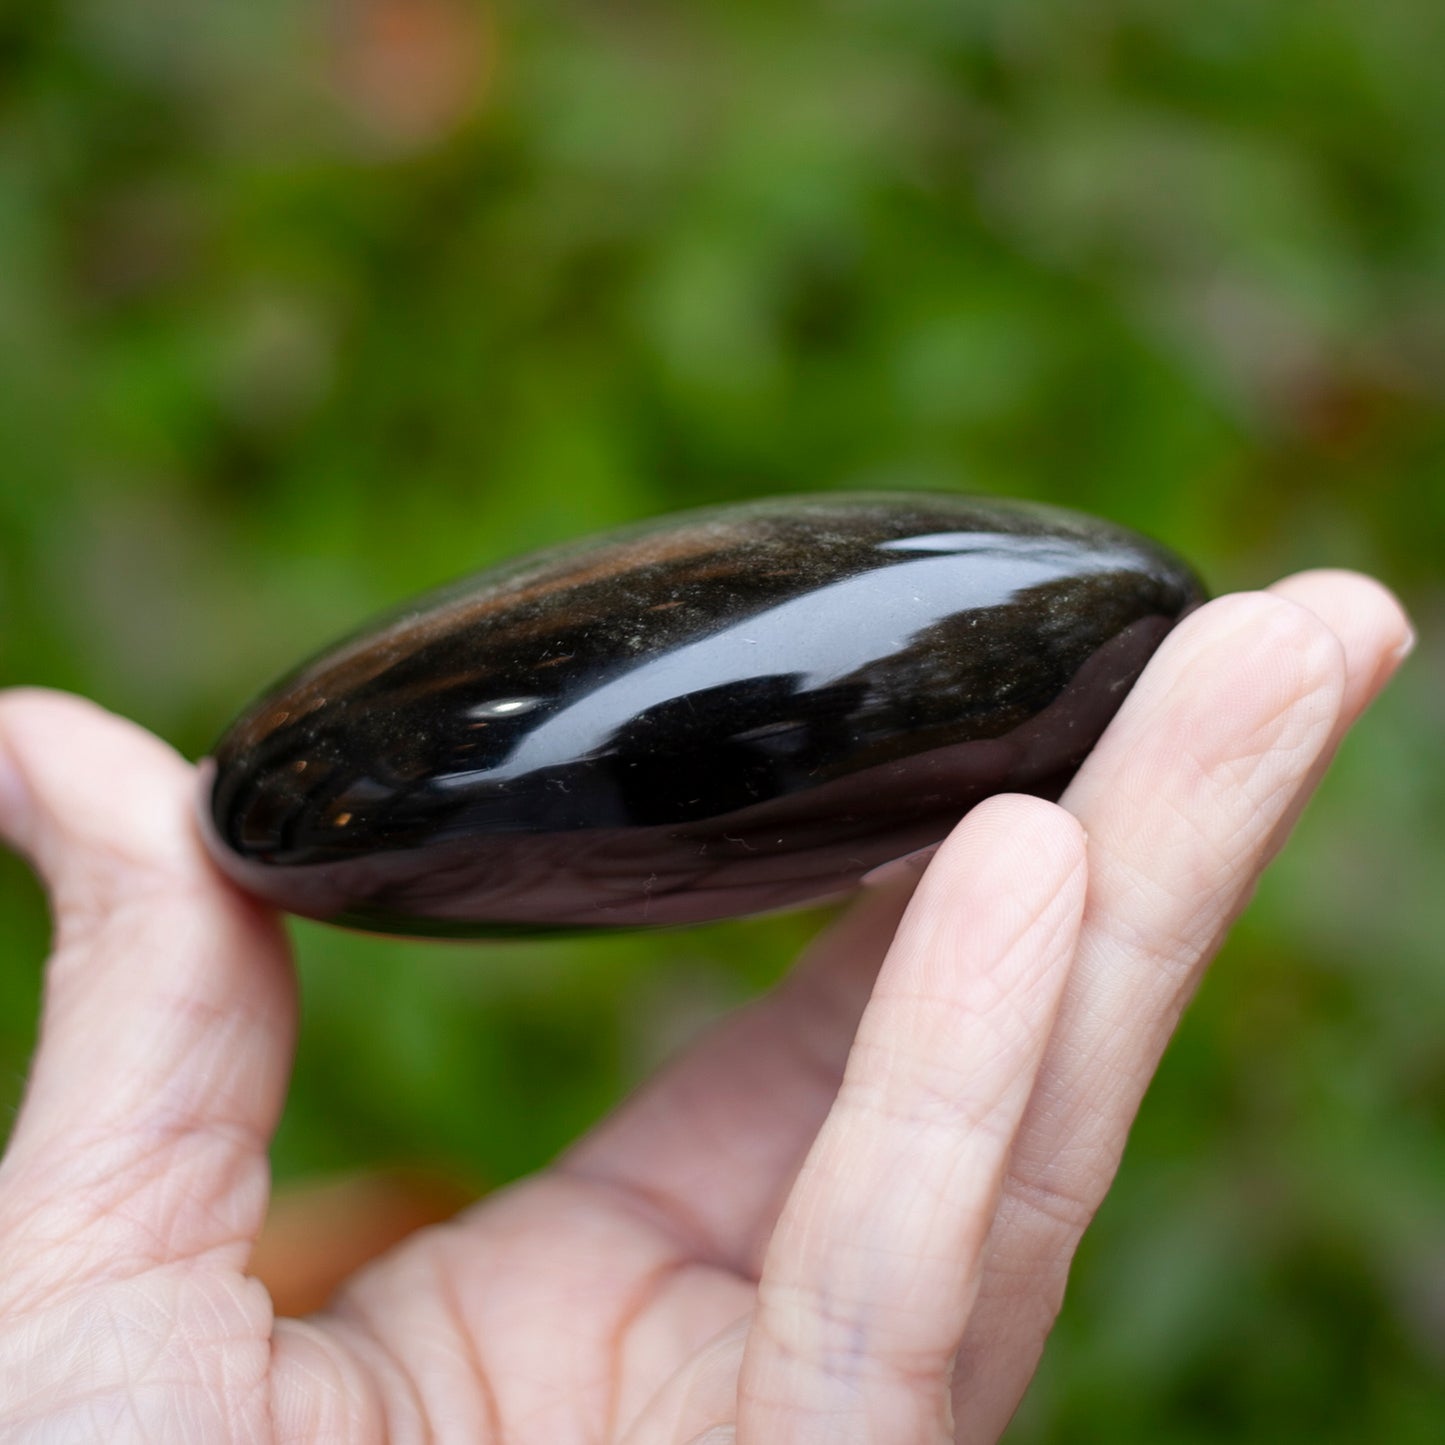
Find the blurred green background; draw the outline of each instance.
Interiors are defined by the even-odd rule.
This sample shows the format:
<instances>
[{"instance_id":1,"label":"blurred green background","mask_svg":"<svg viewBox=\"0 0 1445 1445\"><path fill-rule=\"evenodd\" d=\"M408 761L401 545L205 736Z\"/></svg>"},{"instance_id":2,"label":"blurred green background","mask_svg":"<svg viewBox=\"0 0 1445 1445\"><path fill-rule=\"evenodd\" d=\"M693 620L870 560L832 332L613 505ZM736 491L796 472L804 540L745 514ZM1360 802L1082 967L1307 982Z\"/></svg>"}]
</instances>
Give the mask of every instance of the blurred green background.
<instances>
[{"instance_id":1,"label":"blurred green background","mask_svg":"<svg viewBox=\"0 0 1445 1445\"><path fill-rule=\"evenodd\" d=\"M313 647L409 592L531 546L683 505L823 487L929 487L1031 496L1094 510L1155 533L1193 558L1218 590L1260 585L1293 567L1339 563L1377 571L1409 600L1423 641L1397 685L1361 728L1189 1014L1141 1117L1118 1186L1085 1245L1055 1339L1013 1441L1438 1441L1445 1405L1445 782L1439 748L1445 708L1445 8L1436 0L831 0L728 0L728 4L336 0L321 6L181 0L33 0L0 13L0 677L83 691L199 755L253 691ZM543 1163L705 1020L773 979L818 920L807 916L654 937L485 947L409 944L297 926L306 1010L295 1089L275 1152L282 1179L389 1161L432 1161L481 1186ZM46 923L38 889L9 858L0 862L0 1105L13 1107L30 1049Z\"/></svg>"}]
</instances>

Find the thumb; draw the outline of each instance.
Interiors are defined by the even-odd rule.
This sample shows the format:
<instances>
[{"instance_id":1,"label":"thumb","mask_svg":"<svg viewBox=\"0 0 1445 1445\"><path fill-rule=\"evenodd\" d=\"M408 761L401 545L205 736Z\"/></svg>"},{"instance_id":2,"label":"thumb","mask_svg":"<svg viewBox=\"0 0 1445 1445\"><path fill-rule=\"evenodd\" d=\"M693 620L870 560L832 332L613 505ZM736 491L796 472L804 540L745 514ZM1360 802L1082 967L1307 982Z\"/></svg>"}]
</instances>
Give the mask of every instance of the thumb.
<instances>
[{"instance_id":1,"label":"thumb","mask_svg":"<svg viewBox=\"0 0 1445 1445\"><path fill-rule=\"evenodd\" d=\"M0 837L29 857L50 893L57 937L46 975L40 1037L25 1097L0 1172L0 1308L16 1308L65 1287L207 1255L240 1269L264 1215L268 1187L266 1149L281 1107L294 1037L295 1000L284 937L275 919L230 887L210 866L193 826L194 770L156 738L78 698L32 690L0 692Z\"/></svg>"}]
</instances>

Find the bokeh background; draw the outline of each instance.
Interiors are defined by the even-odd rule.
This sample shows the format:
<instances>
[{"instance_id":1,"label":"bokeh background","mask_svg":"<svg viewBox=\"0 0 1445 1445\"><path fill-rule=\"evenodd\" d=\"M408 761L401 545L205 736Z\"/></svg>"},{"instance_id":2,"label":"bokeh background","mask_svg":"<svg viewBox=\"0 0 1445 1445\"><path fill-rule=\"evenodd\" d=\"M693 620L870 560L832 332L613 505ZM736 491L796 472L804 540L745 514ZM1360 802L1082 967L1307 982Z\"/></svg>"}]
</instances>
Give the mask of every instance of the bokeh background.
<instances>
[{"instance_id":1,"label":"bokeh background","mask_svg":"<svg viewBox=\"0 0 1445 1445\"><path fill-rule=\"evenodd\" d=\"M1437 1442L1445 1412L1445 575L1445 9L1435 0L732 0L712 5L641 0L334 0L330 3L32 0L0 15L0 677L80 690L199 755L252 692L307 651L410 592L528 547L684 505L819 488L925 487L1030 496L1094 510L1152 532L1191 556L1218 590L1259 585L1294 567L1341 563L1376 571L1407 597L1422 632L1419 653L1357 734L1189 1014L1137 1127L1119 1184L1085 1245L1056 1336L1013 1441ZM537 1167L709 1018L767 985L819 921L803 916L658 936L497 946L430 946L296 927L306 1012L294 1091L274 1156L283 1181L390 1163L424 1164L481 1189ZM46 926L42 898L19 863L0 861L0 1106L13 1107L30 1049Z\"/></svg>"}]
</instances>

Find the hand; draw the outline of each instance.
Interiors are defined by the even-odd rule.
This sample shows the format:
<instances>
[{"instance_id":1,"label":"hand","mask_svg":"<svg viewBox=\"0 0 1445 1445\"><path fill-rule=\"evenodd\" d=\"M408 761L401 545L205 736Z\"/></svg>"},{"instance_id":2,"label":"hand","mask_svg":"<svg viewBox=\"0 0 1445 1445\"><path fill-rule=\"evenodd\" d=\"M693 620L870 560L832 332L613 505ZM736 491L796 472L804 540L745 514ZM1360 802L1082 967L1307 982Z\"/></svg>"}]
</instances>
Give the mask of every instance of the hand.
<instances>
[{"instance_id":1,"label":"hand","mask_svg":"<svg viewBox=\"0 0 1445 1445\"><path fill-rule=\"evenodd\" d=\"M0 1175L0 1437L6 1441L303 1442L441 1441L653 1445L929 1445L996 1440L1028 1383L1060 1302L1074 1247L1109 1185L1146 1084L1199 975L1347 729L1408 649L1408 624L1384 589L1346 573L1316 573L1207 605L1172 633L1060 804L1004 796L975 809L937 853L914 891L906 878L866 891L777 991L727 1021L549 1170L415 1236L351 1281L325 1313L279 1321L246 1264L268 1203L267 1146L282 1102L295 1028L294 989L281 929L213 872L192 834L192 770L154 739L78 700L27 691L0 696L0 831L32 859L51 891L57 931L34 1070Z\"/></svg>"}]
</instances>

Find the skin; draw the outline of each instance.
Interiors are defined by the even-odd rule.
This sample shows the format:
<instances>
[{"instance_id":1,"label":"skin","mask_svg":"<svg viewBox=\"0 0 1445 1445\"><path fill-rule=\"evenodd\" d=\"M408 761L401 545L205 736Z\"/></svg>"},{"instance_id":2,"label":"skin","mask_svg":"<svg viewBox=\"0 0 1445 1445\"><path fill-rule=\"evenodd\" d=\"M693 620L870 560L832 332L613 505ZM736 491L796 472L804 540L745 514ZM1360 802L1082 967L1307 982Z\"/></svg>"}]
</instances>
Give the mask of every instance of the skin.
<instances>
[{"instance_id":1,"label":"skin","mask_svg":"<svg viewBox=\"0 0 1445 1445\"><path fill-rule=\"evenodd\" d=\"M356 1276L321 1315L280 1320L246 1262L267 1208L267 1145L283 1100L296 1025L295 987L280 925L215 873L192 833L192 769L155 739L79 700L30 690L0 694L0 833L31 859L50 891L56 923L39 1048L0 1177L0 1437L9 1442L503 1442L515 1445L937 1445L998 1439L1028 1384L1061 1301L1073 1250L1114 1176L1132 1119L1181 1009L1345 733L1409 649L1410 629L1395 599L1368 578L1317 572L1206 605L1171 634L1060 804L1003 796L974 809L923 871L897 868L818 939L782 987L720 1025L548 1170L416 1235Z\"/></svg>"}]
</instances>

